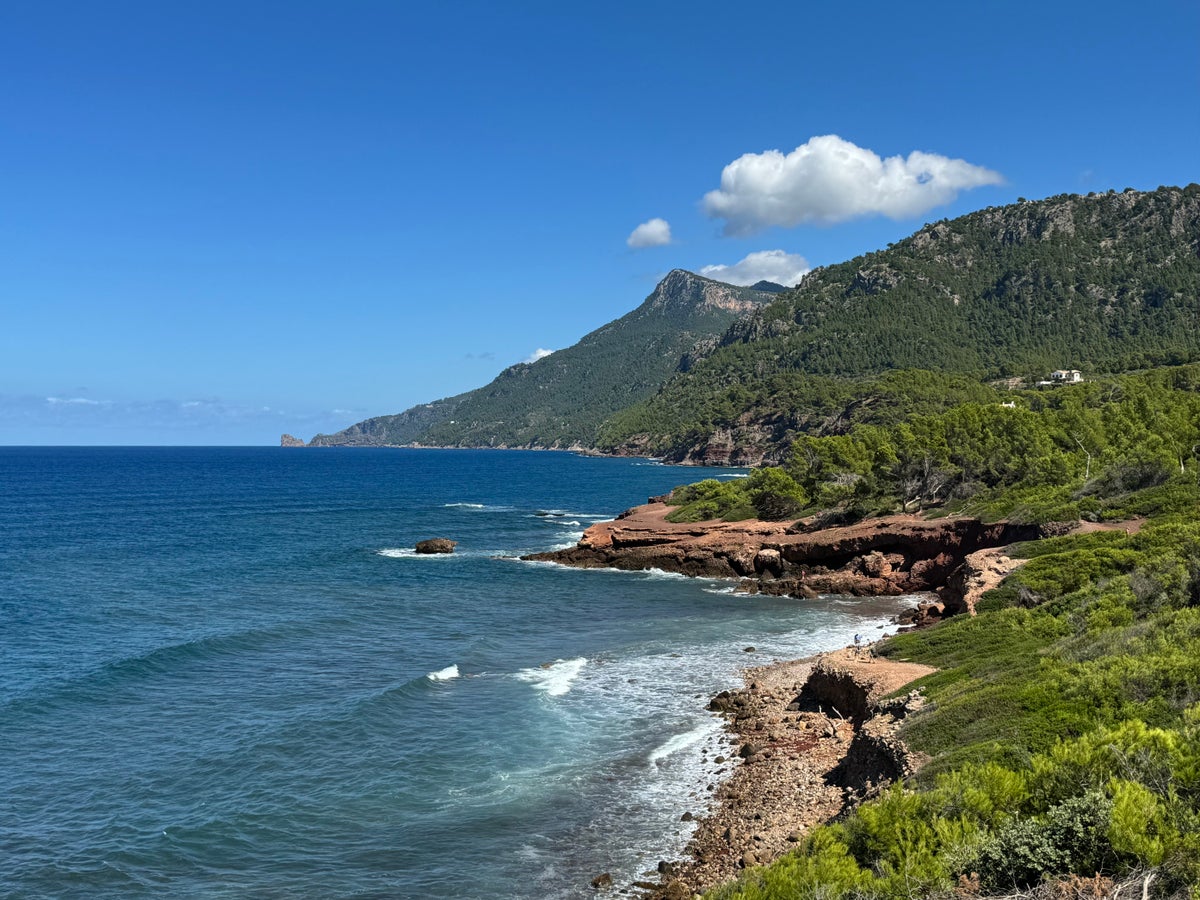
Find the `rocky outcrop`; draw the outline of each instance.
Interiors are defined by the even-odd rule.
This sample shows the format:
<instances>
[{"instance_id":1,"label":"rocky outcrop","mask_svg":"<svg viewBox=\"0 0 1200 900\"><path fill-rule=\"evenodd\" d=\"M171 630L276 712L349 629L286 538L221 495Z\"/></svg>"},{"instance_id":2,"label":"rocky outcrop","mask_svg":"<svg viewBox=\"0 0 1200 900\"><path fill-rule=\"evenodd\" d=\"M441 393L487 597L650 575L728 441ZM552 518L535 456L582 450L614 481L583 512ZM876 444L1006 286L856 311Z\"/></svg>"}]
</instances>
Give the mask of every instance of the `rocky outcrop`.
<instances>
[{"instance_id":1,"label":"rocky outcrop","mask_svg":"<svg viewBox=\"0 0 1200 900\"><path fill-rule=\"evenodd\" d=\"M1012 559L1005 554L1003 548L990 548L968 554L961 566L952 573L939 593L944 606L944 615L966 614L974 616L976 604L983 594L999 585L1006 576L1027 561L1022 559Z\"/></svg>"},{"instance_id":2,"label":"rocky outcrop","mask_svg":"<svg viewBox=\"0 0 1200 900\"><path fill-rule=\"evenodd\" d=\"M696 576L743 579L744 591L812 598L820 594L845 594L857 596L890 596L941 589L971 553L1039 536L1036 527L1003 523L986 524L975 518L956 517L928 520L908 514L872 519L846 526L826 528L757 521L678 524L665 521L672 508L658 501L629 510L615 521L593 524L574 548L530 555L526 559L549 561L582 568L656 569Z\"/></svg>"},{"instance_id":3,"label":"rocky outcrop","mask_svg":"<svg viewBox=\"0 0 1200 900\"><path fill-rule=\"evenodd\" d=\"M795 847L809 827L841 816L853 803L896 778L912 773L922 760L910 753L897 732L904 716L923 705L916 692L898 700L881 699L934 670L926 666L875 658L867 651L850 648L813 659L781 662L746 670L747 689L720 692L708 707L727 717L732 747L709 761L714 776L729 775L713 793L718 806L702 817L681 861L659 863L662 881L648 890L648 897L660 900L707 890L753 866L769 863ZM833 708L832 699L846 703L852 694L862 703L863 718L851 720ZM809 699L801 705L798 694Z\"/></svg>"},{"instance_id":4,"label":"rocky outcrop","mask_svg":"<svg viewBox=\"0 0 1200 900\"><path fill-rule=\"evenodd\" d=\"M287 433L281 434L280 442L280 446L284 448L288 448L305 447L306 445L304 441L295 437Z\"/></svg>"},{"instance_id":5,"label":"rocky outcrop","mask_svg":"<svg viewBox=\"0 0 1200 900\"><path fill-rule=\"evenodd\" d=\"M415 552L419 554L448 554L454 552L457 542L446 538L435 538L418 542L415 546Z\"/></svg>"},{"instance_id":6,"label":"rocky outcrop","mask_svg":"<svg viewBox=\"0 0 1200 900\"><path fill-rule=\"evenodd\" d=\"M900 734L904 719L910 714L923 708L925 701L920 692L912 691L905 697L882 706L873 706L870 714L856 731L844 758L832 778L859 797L871 796L886 784L911 777L927 759L909 749Z\"/></svg>"}]
</instances>

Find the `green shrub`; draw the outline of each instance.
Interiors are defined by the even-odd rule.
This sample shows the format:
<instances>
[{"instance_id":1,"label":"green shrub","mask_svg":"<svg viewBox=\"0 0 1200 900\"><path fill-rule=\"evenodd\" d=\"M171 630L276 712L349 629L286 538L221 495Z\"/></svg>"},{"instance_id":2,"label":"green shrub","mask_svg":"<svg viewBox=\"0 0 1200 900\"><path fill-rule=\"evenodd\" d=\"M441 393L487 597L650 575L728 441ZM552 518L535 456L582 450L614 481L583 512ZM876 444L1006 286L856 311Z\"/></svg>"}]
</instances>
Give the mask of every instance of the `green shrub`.
<instances>
[{"instance_id":1,"label":"green shrub","mask_svg":"<svg viewBox=\"0 0 1200 900\"><path fill-rule=\"evenodd\" d=\"M1047 874L1072 874L1089 875L1109 870L1114 858L1114 852L1107 837L1111 821L1112 802L1101 792L1090 792L1053 807L1043 816L1015 820L1002 827L981 849L971 869L979 874L982 888L997 890L1031 887Z\"/></svg>"},{"instance_id":2,"label":"green shrub","mask_svg":"<svg viewBox=\"0 0 1200 900\"><path fill-rule=\"evenodd\" d=\"M781 469L775 468L763 468L755 471L747 478L743 489L759 518L770 521L777 521L798 516L808 503L809 498L805 491L794 479Z\"/></svg>"},{"instance_id":3,"label":"green shrub","mask_svg":"<svg viewBox=\"0 0 1200 900\"><path fill-rule=\"evenodd\" d=\"M677 508L666 517L670 522L696 522L719 519L730 521L752 518L756 515L753 505L743 486L737 481L719 481L715 479L707 479L700 482L675 488L668 497L667 503Z\"/></svg>"}]
</instances>

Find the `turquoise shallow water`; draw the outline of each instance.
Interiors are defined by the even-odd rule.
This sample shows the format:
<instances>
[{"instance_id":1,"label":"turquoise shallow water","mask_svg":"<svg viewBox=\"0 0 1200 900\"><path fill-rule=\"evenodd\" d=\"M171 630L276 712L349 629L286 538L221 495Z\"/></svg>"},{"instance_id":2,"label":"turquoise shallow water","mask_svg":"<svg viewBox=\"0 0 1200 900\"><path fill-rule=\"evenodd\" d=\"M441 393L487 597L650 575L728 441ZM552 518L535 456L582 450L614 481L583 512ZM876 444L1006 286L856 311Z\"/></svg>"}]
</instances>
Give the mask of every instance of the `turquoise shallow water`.
<instances>
[{"instance_id":1,"label":"turquoise shallow water","mask_svg":"<svg viewBox=\"0 0 1200 900\"><path fill-rule=\"evenodd\" d=\"M722 741L717 721L703 709L707 695L735 683L739 665L813 653L883 624L896 601L807 601L731 595L728 585L652 573L578 571L514 560L519 553L572 543L587 525L687 480L738 473L533 452L376 450L291 451L272 448L0 448L0 897L570 897L590 895L588 880L602 870L631 879L679 849L687 836L681 813L701 810L713 775L700 756ZM459 540L454 557L418 558L408 548L431 535Z\"/></svg>"}]
</instances>

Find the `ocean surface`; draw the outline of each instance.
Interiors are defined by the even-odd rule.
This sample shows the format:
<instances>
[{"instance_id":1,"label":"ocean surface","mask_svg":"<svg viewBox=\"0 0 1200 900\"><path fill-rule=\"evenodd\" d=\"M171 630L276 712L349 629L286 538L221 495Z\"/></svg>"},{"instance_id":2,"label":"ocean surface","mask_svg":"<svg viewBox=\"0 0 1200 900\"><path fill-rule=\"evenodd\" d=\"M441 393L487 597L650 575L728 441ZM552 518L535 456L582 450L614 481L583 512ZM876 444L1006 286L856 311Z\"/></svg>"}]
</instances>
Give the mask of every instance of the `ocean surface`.
<instances>
[{"instance_id":1,"label":"ocean surface","mask_svg":"<svg viewBox=\"0 0 1200 900\"><path fill-rule=\"evenodd\" d=\"M626 883L679 851L690 834L681 814L704 810L725 738L705 705L709 694L739 684L738 668L846 644L857 631L877 635L899 603L831 598L813 601L734 595L729 583L652 573L585 571L515 560L520 553L572 544L587 526L685 481L742 474L546 452L204 448L0 448L0 897L543 898L591 896L590 879L603 871ZM420 539L445 536L460 542L452 557L417 557L410 549Z\"/></svg>"}]
</instances>

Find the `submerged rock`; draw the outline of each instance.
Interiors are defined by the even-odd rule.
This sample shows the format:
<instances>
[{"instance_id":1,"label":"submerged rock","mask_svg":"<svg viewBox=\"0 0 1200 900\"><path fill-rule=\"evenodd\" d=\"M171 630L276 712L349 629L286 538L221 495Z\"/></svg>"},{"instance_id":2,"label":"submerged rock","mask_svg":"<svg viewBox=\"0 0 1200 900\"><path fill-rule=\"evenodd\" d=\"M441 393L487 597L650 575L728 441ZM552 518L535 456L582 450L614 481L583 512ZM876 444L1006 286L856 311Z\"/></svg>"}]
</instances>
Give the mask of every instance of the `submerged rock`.
<instances>
[{"instance_id":1,"label":"submerged rock","mask_svg":"<svg viewBox=\"0 0 1200 900\"><path fill-rule=\"evenodd\" d=\"M446 538L435 538L418 542L415 546L415 552L421 554L448 554L454 552L457 542Z\"/></svg>"}]
</instances>

